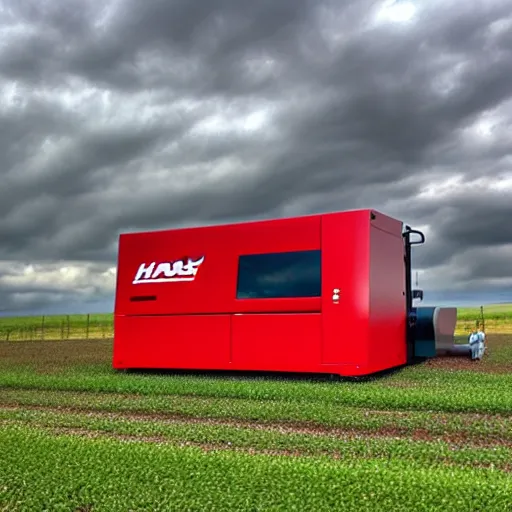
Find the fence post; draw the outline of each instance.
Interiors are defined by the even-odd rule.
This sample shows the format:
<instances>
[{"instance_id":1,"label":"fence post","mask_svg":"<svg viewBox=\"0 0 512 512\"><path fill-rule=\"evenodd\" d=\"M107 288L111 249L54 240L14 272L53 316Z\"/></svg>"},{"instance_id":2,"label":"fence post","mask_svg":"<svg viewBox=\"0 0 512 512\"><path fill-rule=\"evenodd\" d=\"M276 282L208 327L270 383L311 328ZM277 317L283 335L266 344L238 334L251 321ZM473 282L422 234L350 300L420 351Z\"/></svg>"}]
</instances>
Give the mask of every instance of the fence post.
<instances>
[{"instance_id":1,"label":"fence post","mask_svg":"<svg viewBox=\"0 0 512 512\"><path fill-rule=\"evenodd\" d=\"M86 325L86 339L89 339L90 320L90 314L87 314Z\"/></svg>"},{"instance_id":2,"label":"fence post","mask_svg":"<svg viewBox=\"0 0 512 512\"><path fill-rule=\"evenodd\" d=\"M484 308L482 305L480 308L481 318L482 325L482 329L485 333L485 321L484 312Z\"/></svg>"}]
</instances>

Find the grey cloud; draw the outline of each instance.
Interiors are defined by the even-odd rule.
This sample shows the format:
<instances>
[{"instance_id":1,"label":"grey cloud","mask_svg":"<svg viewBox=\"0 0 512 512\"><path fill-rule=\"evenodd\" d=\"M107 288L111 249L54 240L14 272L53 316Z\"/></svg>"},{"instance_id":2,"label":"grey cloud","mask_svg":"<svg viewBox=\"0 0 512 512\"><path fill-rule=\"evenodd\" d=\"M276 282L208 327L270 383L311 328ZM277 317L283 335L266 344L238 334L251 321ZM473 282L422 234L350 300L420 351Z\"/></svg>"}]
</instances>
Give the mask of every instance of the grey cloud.
<instances>
[{"instance_id":1,"label":"grey cloud","mask_svg":"<svg viewBox=\"0 0 512 512\"><path fill-rule=\"evenodd\" d=\"M512 245L509 245L508 249L497 253L492 253L488 254L487 251L481 251L474 253L468 253L467 258L468 271L467 276L469 282L473 280L500 279L510 274L512 255ZM504 283L504 287L510 289L510 283Z\"/></svg>"},{"instance_id":2,"label":"grey cloud","mask_svg":"<svg viewBox=\"0 0 512 512\"><path fill-rule=\"evenodd\" d=\"M77 305L109 300L112 292L108 289L115 278L109 271L109 265L89 263L81 267L79 262L68 261L62 262L57 261L47 264L37 264L31 265L30 273L20 262L0 262L0 288L2 292L0 299L0 312L17 312L34 308L44 310L50 309L57 313L59 307L65 312L72 312L77 310ZM65 280L59 280L59 276L65 276Z\"/></svg>"},{"instance_id":3,"label":"grey cloud","mask_svg":"<svg viewBox=\"0 0 512 512\"><path fill-rule=\"evenodd\" d=\"M233 0L191 1L46 2L8 1L9 12L0 23L18 28L5 34L0 52L0 84L4 93L0 105L0 177L0 260L25 263L67 261L114 265L119 232L374 206L413 225L429 224L432 234L414 254L415 266L444 272L451 265L460 269L449 286L474 290L477 285L498 289L489 279L511 276L504 259L493 259L493 253L512 241L512 233L506 220L511 214L510 188L506 195L488 192L481 185L468 192L425 199L417 196L426 183L439 181L450 174L463 173L468 181L486 175L489 179L510 173L512 38L495 23L510 16L510 2L425 2L419 18L410 25L390 24L371 27L373 1L267 0L250 4ZM466 129L483 114L499 114L499 123L487 139L472 140ZM261 129L235 130L236 118L264 108L269 121ZM41 298L52 290L35 290L22 288L29 304L42 305ZM200 123L211 116L225 116L218 128L207 129ZM94 289L80 300L94 302L102 292Z\"/></svg>"},{"instance_id":4,"label":"grey cloud","mask_svg":"<svg viewBox=\"0 0 512 512\"><path fill-rule=\"evenodd\" d=\"M475 185L468 190L447 199L433 197L427 200L410 199L402 202L398 210L407 215L412 224L419 223L429 224L431 228L430 236L427 235L426 244L417 248L414 252L414 264L420 268L433 268L448 264L460 269L465 269L460 278L467 286L472 279L512 276L512 265L508 263L506 253L502 253L503 248L512 243L512 230L508 221L512 214L511 192L505 193L496 191L492 193L482 190L482 186Z\"/></svg>"},{"instance_id":5,"label":"grey cloud","mask_svg":"<svg viewBox=\"0 0 512 512\"><path fill-rule=\"evenodd\" d=\"M512 215L512 204L510 195L506 196L481 198L474 194L475 197L469 197L453 202L452 208L459 213L457 218L447 217L437 224L437 230L444 239L449 240L454 248L463 246L493 248L498 245L512 243L512 225L509 221Z\"/></svg>"}]
</instances>

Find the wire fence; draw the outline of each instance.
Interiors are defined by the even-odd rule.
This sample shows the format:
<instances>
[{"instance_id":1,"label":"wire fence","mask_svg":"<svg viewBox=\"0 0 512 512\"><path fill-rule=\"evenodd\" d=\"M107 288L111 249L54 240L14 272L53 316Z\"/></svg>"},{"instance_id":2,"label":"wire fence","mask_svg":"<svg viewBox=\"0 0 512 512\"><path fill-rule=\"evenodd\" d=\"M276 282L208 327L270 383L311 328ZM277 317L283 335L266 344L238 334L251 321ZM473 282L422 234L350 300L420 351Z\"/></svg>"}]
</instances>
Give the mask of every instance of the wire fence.
<instances>
[{"instance_id":1,"label":"wire fence","mask_svg":"<svg viewBox=\"0 0 512 512\"><path fill-rule=\"evenodd\" d=\"M45 341L55 340L106 339L113 338L114 332L114 327L113 318L110 316L94 315L88 314L84 315L45 316L22 318L24 317L0 319L0 341L34 341L38 340Z\"/></svg>"},{"instance_id":2,"label":"wire fence","mask_svg":"<svg viewBox=\"0 0 512 512\"><path fill-rule=\"evenodd\" d=\"M489 334L512 334L512 311L501 310L500 312L485 310L484 306L480 306L478 313L475 313L471 315L459 315L457 321L456 330L455 334L458 336L465 334L469 334L477 326Z\"/></svg>"},{"instance_id":3,"label":"wire fence","mask_svg":"<svg viewBox=\"0 0 512 512\"><path fill-rule=\"evenodd\" d=\"M483 324L475 319L459 319L457 323L455 334L459 336L462 335L468 335L477 325L481 325L486 333L491 334L512 334L512 313L510 318L486 319Z\"/></svg>"},{"instance_id":4,"label":"wire fence","mask_svg":"<svg viewBox=\"0 0 512 512\"><path fill-rule=\"evenodd\" d=\"M34 317L22 317L0 318L0 341L37 341L98 339L112 339L114 335L113 315L89 314L84 315L58 315ZM467 335L478 325L483 326L485 331L489 334L512 334L512 312L509 314L487 317L482 308L480 314L469 317L465 316L458 319L455 334L459 337Z\"/></svg>"}]
</instances>

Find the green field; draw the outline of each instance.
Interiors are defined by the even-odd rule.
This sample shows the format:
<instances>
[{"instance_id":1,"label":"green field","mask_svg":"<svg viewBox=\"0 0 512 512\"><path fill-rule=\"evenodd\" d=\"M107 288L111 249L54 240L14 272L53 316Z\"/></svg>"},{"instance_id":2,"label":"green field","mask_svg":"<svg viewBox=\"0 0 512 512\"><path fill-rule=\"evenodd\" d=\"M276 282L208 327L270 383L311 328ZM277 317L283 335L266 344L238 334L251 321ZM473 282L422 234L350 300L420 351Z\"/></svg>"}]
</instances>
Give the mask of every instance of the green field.
<instances>
[{"instance_id":1,"label":"green field","mask_svg":"<svg viewBox=\"0 0 512 512\"><path fill-rule=\"evenodd\" d=\"M489 352L481 363L453 358L433 360L364 382L334 382L320 378L275 375L119 373L111 368L112 340L0 341L0 511L72 510L77 511L241 510L454 511L512 511L512 336L489 333Z\"/></svg>"},{"instance_id":2,"label":"green field","mask_svg":"<svg viewBox=\"0 0 512 512\"><path fill-rule=\"evenodd\" d=\"M0 341L31 340L58 340L111 338L113 334L113 314L85 314L63 315L37 316L0 317Z\"/></svg>"},{"instance_id":3,"label":"green field","mask_svg":"<svg viewBox=\"0 0 512 512\"><path fill-rule=\"evenodd\" d=\"M0 341L33 341L107 339L112 339L114 332L113 313L98 313L96 314L84 314L41 316L0 317ZM512 302L503 304L492 304L479 307L465 308L458 308L458 320L456 330L457 342L466 342L468 333L478 324L482 324L482 318L487 334L512 335ZM507 349L504 349L498 353L508 357ZM492 355L492 359L500 356Z\"/></svg>"},{"instance_id":4,"label":"green field","mask_svg":"<svg viewBox=\"0 0 512 512\"><path fill-rule=\"evenodd\" d=\"M512 315L512 303L505 303L501 304L494 304L482 306L484 311L485 318L489 320L504 320L509 319ZM458 317L462 320L471 320L480 318L481 312L480 307L473 307L469 308L465 307L460 307L458 310Z\"/></svg>"},{"instance_id":5,"label":"green field","mask_svg":"<svg viewBox=\"0 0 512 512\"><path fill-rule=\"evenodd\" d=\"M512 311L512 303L501 303L499 304L490 304L483 306L485 311L487 315L493 316L498 318L504 315L509 315ZM472 317L478 315L480 311L480 307L462 307L458 308L459 312L462 316L468 316Z\"/></svg>"},{"instance_id":6,"label":"green field","mask_svg":"<svg viewBox=\"0 0 512 512\"><path fill-rule=\"evenodd\" d=\"M13 317L0 317L0 341L31 340L58 340L81 339L103 339L112 337L114 331L112 314L78 314L74 315L65 315ZM484 305L485 330L490 333L507 333L512 334L512 304ZM457 334L461 335L466 334L474 327L476 322L481 320L481 311L479 307L473 308L459 308L458 317Z\"/></svg>"}]
</instances>

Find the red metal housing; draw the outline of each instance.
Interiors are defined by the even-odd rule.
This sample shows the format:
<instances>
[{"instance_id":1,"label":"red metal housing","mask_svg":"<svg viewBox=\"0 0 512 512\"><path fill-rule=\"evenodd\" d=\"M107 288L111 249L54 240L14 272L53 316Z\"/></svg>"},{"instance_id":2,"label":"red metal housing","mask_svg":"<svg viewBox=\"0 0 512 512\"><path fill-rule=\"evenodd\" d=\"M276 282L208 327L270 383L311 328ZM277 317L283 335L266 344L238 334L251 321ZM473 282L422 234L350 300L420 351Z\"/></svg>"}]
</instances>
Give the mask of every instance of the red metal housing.
<instances>
[{"instance_id":1,"label":"red metal housing","mask_svg":"<svg viewBox=\"0 0 512 512\"><path fill-rule=\"evenodd\" d=\"M288 372L318 372L352 376L369 374L407 363L406 323L407 319L405 253L401 222L373 210L358 210L292 218L215 226L126 234L120 236L115 307L115 325L113 367L119 369L136 368L279 371Z\"/></svg>"}]
</instances>

